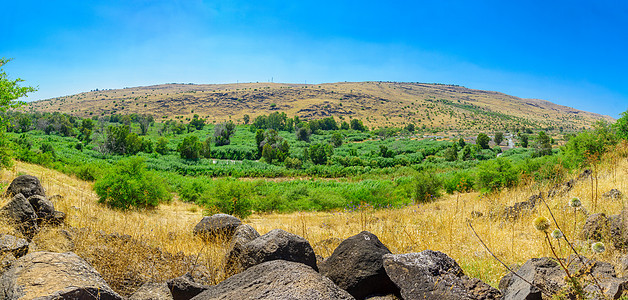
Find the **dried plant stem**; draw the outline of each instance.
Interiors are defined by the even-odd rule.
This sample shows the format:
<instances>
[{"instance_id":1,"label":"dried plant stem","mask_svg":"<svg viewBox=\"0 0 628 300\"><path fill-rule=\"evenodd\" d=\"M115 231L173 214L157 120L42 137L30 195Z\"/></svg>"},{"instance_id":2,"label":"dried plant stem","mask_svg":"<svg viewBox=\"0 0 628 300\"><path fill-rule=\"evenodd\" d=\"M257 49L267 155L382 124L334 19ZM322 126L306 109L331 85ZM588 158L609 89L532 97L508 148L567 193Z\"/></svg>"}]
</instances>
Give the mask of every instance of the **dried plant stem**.
<instances>
[{"instance_id":1,"label":"dried plant stem","mask_svg":"<svg viewBox=\"0 0 628 300\"><path fill-rule=\"evenodd\" d=\"M492 256L495 259L500 263L509 271L514 275L528 284L538 289L541 293L547 295L545 296L551 297L552 295L553 294L549 293L540 287L530 282L518 274L509 267L494 254L483 241L478 234L472 225L470 220L467 220L467 223L470 228L476 237L483 246Z\"/></svg>"}]
</instances>

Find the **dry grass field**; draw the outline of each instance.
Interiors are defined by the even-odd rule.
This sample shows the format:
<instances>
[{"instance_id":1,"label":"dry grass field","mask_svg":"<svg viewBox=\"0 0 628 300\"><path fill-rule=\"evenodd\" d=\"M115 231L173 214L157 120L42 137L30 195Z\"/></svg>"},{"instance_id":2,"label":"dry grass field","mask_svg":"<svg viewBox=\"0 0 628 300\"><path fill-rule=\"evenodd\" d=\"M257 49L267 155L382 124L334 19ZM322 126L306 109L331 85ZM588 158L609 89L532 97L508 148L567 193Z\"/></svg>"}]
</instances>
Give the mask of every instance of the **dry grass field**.
<instances>
[{"instance_id":1,"label":"dry grass field","mask_svg":"<svg viewBox=\"0 0 628 300\"><path fill-rule=\"evenodd\" d=\"M434 128L438 131L454 131L502 130L506 128L521 127L543 128L552 127L567 130L580 130L591 125L597 120L614 120L610 117L582 111L541 100L519 98L496 92L475 90L453 85L391 82L339 82L341 83L308 84L254 83L199 85L185 84L170 84L112 90L99 90L34 102L30 103L25 109L40 112L60 112L83 117L117 114L152 114L158 122L173 119L185 121L197 114L211 123L232 120L241 124L244 115L249 114L253 120L257 115L284 112L290 117L295 116L308 120L331 116L347 121L351 118L359 118L368 126L402 126L410 122L421 127Z\"/></svg>"},{"instance_id":2,"label":"dry grass field","mask_svg":"<svg viewBox=\"0 0 628 300\"><path fill-rule=\"evenodd\" d=\"M503 211L504 207L527 199L532 195L549 189L532 182L491 195L472 193L447 195L434 202L397 209L374 210L368 207L359 208L354 211L304 212L288 214L254 214L244 221L263 234L277 227L304 237L309 240L317 254L327 258L341 240L365 230L372 232L394 253L417 252L428 249L443 251L455 259L469 276L477 277L496 287L506 270L486 252L466 224L470 220L478 233L495 253L507 264L521 264L531 258L551 255L542 235L533 228L532 221L538 216L550 216L544 205L531 214L526 214L515 220L490 215ZM207 244L192 235L193 226L202 218L201 208L175 200L152 211L115 211L98 204L91 184L39 166L17 162L12 170L5 170L0 173L0 182L4 189L15 176L26 174L37 176L45 187L48 196L61 195L54 202L56 209L67 213L67 224L66 228L46 229L33 239L32 250L73 251L91 263L119 293L128 295L144 281L158 281L179 276L190 270L206 276L207 283L217 283L225 278L223 256L227 252L225 243ZM626 198L616 200L603 198L602 194L615 187L623 192L628 191L628 148L625 144L614 151L599 165L597 174L598 182L592 186L590 179L579 180L573 189L565 194L546 199L564 232L584 255L592 255L587 241L576 241L586 217L582 211L574 211L566 205L574 197L579 197L588 212L619 213L625 205ZM615 263L621 253L607 243L607 251L596 258ZM563 241L558 252L566 257L570 254ZM17 235L9 226L3 225L0 230ZM0 198L1 206L9 200ZM480 212L483 216L479 217L471 212Z\"/></svg>"}]
</instances>

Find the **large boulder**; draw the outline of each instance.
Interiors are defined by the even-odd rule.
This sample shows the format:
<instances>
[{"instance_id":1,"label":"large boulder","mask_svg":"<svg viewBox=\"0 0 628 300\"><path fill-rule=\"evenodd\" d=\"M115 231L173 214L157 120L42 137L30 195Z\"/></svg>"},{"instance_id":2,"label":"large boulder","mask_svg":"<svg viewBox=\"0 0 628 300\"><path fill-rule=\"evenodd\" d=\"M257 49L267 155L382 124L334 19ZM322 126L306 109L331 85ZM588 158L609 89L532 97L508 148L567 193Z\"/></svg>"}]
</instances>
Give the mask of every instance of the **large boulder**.
<instances>
[{"instance_id":1,"label":"large boulder","mask_svg":"<svg viewBox=\"0 0 628 300\"><path fill-rule=\"evenodd\" d=\"M0 237L0 257L7 253L11 253L14 257L18 258L23 256L27 254L29 247L29 243L24 239L9 235L3 233Z\"/></svg>"},{"instance_id":2,"label":"large boulder","mask_svg":"<svg viewBox=\"0 0 628 300\"><path fill-rule=\"evenodd\" d=\"M254 299L282 299L301 300L354 299L350 294L336 286L332 281L316 272L310 267L300 263L281 260L273 260L256 265L239 274L233 276L193 298L195 300L223 299L227 300Z\"/></svg>"},{"instance_id":3,"label":"large boulder","mask_svg":"<svg viewBox=\"0 0 628 300\"><path fill-rule=\"evenodd\" d=\"M12 197L7 205L0 209L0 215L6 218L30 241L39 230L38 222L37 221L38 217L34 209L27 199L20 193Z\"/></svg>"},{"instance_id":4,"label":"large boulder","mask_svg":"<svg viewBox=\"0 0 628 300\"><path fill-rule=\"evenodd\" d=\"M348 292L357 299L363 299L370 295L377 294L383 295L400 292L397 286L391 281L384 268L383 261L383 255L391 253L387 247L373 234L367 231L364 231L356 235L348 238L340 243L329 258L320 264L320 269L321 273L329 278L337 285Z\"/></svg>"},{"instance_id":5,"label":"large boulder","mask_svg":"<svg viewBox=\"0 0 628 300\"><path fill-rule=\"evenodd\" d=\"M33 252L22 257L13 263L10 269L5 272L0 278L0 299L16 299L20 298L29 299L88 299L117 300L122 298L110 288L97 271L74 253Z\"/></svg>"},{"instance_id":6,"label":"large boulder","mask_svg":"<svg viewBox=\"0 0 628 300\"><path fill-rule=\"evenodd\" d=\"M245 244L242 248L240 259L242 269L246 269L264 262L275 260L281 260L298 262L309 266L318 271L315 254L311 246L308 241L301 237L280 229L275 229Z\"/></svg>"},{"instance_id":7,"label":"large boulder","mask_svg":"<svg viewBox=\"0 0 628 300\"><path fill-rule=\"evenodd\" d=\"M598 213L590 215L587 219L582 229L581 234L581 238L591 241L611 241L616 248L623 249L628 248L628 210L625 209L619 214L607 216L603 213Z\"/></svg>"},{"instance_id":8,"label":"large boulder","mask_svg":"<svg viewBox=\"0 0 628 300\"><path fill-rule=\"evenodd\" d=\"M202 292L208 289L210 287L196 282L190 274L187 273L182 276L167 281L167 285L174 300L187 300L191 299Z\"/></svg>"},{"instance_id":9,"label":"large boulder","mask_svg":"<svg viewBox=\"0 0 628 300\"><path fill-rule=\"evenodd\" d=\"M53 219L55 211L54 204L45 197L38 195L33 195L27 199L35 211L38 217L38 224L41 225L48 222Z\"/></svg>"},{"instance_id":10,"label":"large boulder","mask_svg":"<svg viewBox=\"0 0 628 300\"><path fill-rule=\"evenodd\" d=\"M242 267L240 259L242 257L242 253L244 246L249 242L261 236L254 228L247 224L242 225L238 226L230 243L229 251L226 257L225 270L226 275L232 275L237 273L241 271Z\"/></svg>"},{"instance_id":11,"label":"large boulder","mask_svg":"<svg viewBox=\"0 0 628 300\"><path fill-rule=\"evenodd\" d=\"M389 277L400 289L401 296L405 299L432 299L436 300L459 299L501 299L501 293L496 289L478 279L472 279L466 276L455 260L440 251L425 250L419 253L399 254L386 254L383 259L385 269Z\"/></svg>"},{"instance_id":12,"label":"large boulder","mask_svg":"<svg viewBox=\"0 0 628 300\"><path fill-rule=\"evenodd\" d=\"M173 297L170 291L168 286L165 282L157 283L149 283L144 284L133 294L127 300L173 300Z\"/></svg>"},{"instance_id":13,"label":"large boulder","mask_svg":"<svg viewBox=\"0 0 628 300\"><path fill-rule=\"evenodd\" d=\"M566 298L573 298L573 291L567 291L568 288L565 281L566 273L555 259L547 258L532 258L522 265L516 273L532 284L532 286L524 281L520 278L510 273L503 277L499 284L500 289L504 296L503 300L530 299L542 299L542 295L551 296L563 292L565 292L571 296ZM618 299L624 291L628 291L628 278L618 278L612 266L608 263L583 258L584 264L577 257L573 256L568 259L571 263L568 268L571 274L575 274L586 269L586 275L579 280L583 285L584 292L594 295L599 295L600 291L597 285L593 284L590 275L591 273L600 284L604 291L605 297L612 299Z\"/></svg>"},{"instance_id":14,"label":"large boulder","mask_svg":"<svg viewBox=\"0 0 628 300\"><path fill-rule=\"evenodd\" d=\"M226 214L215 214L215 215L203 217L201 221L196 225L193 231L194 234L199 236L204 239L212 241L217 240L227 241L231 239L237 227L243 223L236 217Z\"/></svg>"},{"instance_id":15,"label":"large boulder","mask_svg":"<svg viewBox=\"0 0 628 300\"><path fill-rule=\"evenodd\" d=\"M12 197L18 194L22 194L27 199L32 196L35 195L45 196L45 191L38 178L34 176L28 175L21 175L14 179L6 191L5 196Z\"/></svg>"}]
</instances>

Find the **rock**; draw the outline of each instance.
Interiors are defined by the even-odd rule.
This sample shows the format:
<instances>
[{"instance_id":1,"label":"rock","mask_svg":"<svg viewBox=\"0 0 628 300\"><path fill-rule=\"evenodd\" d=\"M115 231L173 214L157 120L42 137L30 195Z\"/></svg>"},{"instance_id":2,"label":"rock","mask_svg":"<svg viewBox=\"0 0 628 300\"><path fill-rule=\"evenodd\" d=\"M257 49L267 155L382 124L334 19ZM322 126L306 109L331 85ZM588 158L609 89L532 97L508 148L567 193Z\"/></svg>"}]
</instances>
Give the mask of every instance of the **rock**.
<instances>
[{"instance_id":1,"label":"rock","mask_svg":"<svg viewBox=\"0 0 628 300\"><path fill-rule=\"evenodd\" d=\"M390 295L376 296L370 296L364 299L367 300L404 300L400 298L393 294L388 294Z\"/></svg>"},{"instance_id":2,"label":"rock","mask_svg":"<svg viewBox=\"0 0 628 300\"><path fill-rule=\"evenodd\" d=\"M0 237L0 256L6 253L10 253L16 258L22 257L28 253L29 243L24 239L15 237L10 235L2 234Z\"/></svg>"},{"instance_id":3,"label":"rock","mask_svg":"<svg viewBox=\"0 0 628 300\"><path fill-rule=\"evenodd\" d=\"M386 273L383 264L383 255L391 253L387 247L381 243L375 235L367 231L364 231L356 235L348 238L342 242L334 251L331 256L321 263L320 267L321 273L329 278L337 285L348 292L357 299L363 299L369 295L378 294L382 295L399 293L397 286L390 279Z\"/></svg>"},{"instance_id":4,"label":"rock","mask_svg":"<svg viewBox=\"0 0 628 300\"><path fill-rule=\"evenodd\" d=\"M22 175L15 178L11 183L5 193L6 196L11 197L21 193L26 199L34 195L39 195L45 197L45 191L43 187L37 177L29 175Z\"/></svg>"},{"instance_id":5,"label":"rock","mask_svg":"<svg viewBox=\"0 0 628 300\"><path fill-rule=\"evenodd\" d=\"M197 283L193 279L188 272L182 276L174 279L172 279L167 281L167 285L174 300L188 300L193 298L210 287Z\"/></svg>"},{"instance_id":6,"label":"rock","mask_svg":"<svg viewBox=\"0 0 628 300\"><path fill-rule=\"evenodd\" d=\"M244 270L261 263L274 260L282 260L298 262L309 266L318 271L315 254L311 246L308 241L301 237L280 229L275 229L245 244L242 248L240 259L241 265Z\"/></svg>"},{"instance_id":7,"label":"rock","mask_svg":"<svg viewBox=\"0 0 628 300\"><path fill-rule=\"evenodd\" d=\"M580 175L579 173L578 180L581 180L589 178L592 174L593 173L591 169L585 169Z\"/></svg>"},{"instance_id":8,"label":"rock","mask_svg":"<svg viewBox=\"0 0 628 300\"><path fill-rule=\"evenodd\" d=\"M400 254L396 255L390 254L384 255L384 266L392 281L400 288L400 292L403 299L500 299L502 293L476 278L471 279L464 275L463 271L454 259L441 252L428 250L418 253Z\"/></svg>"},{"instance_id":9,"label":"rock","mask_svg":"<svg viewBox=\"0 0 628 300\"><path fill-rule=\"evenodd\" d=\"M48 224L55 226L57 226L61 225L65 223L66 215L64 212L58 211L54 211L51 217L48 221Z\"/></svg>"},{"instance_id":10,"label":"rock","mask_svg":"<svg viewBox=\"0 0 628 300\"><path fill-rule=\"evenodd\" d=\"M621 199L623 195L619 190L615 189L611 189L611 190L603 194L602 196L606 198L617 199Z\"/></svg>"},{"instance_id":11,"label":"rock","mask_svg":"<svg viewBox=\"0 0 628 300\"><path fill-rule=\"evenodd\" d=\"M303 264L284 260L273 260L256 265L240 273L229 278L193 298L194 300L227 299L239 300L244 299L290 299L294 300L337 299L354 299L350 294L336 286L332 281L318 273L311 268Z\"/></svg>"},{"instance_id":12,"label":"rock","mask_svg":"<svg viewBox=\"0 0 628 300\"><path fill-rule=\"evenodd\" d=\"M11 267L11 265L18 259L11 253L3 253L5 254L0 254L0 275L2 274Z\"/></svg>"},{"instance_id":13,"label":"rock","mask_svg":"<svg viewBox=\"0 0 628 300\"><path fill-rule=\"evenodd\" d=\"M230 245L230 249L226 257L225 271L227 275L232 275L238 273L242 271L242 267L240 259L244 245L253 240L261 236L254 228L246 224L242 225L238 226L231 241Z\"/></svg>"},{"instance_id":14,"label":"rock","mask_svg":"<svg viewBox=\"0 0 628 300\"><path fill-rule=\"evenodd\" d=\"M14 223L15 227L29 240L39 231L39 227L37 223L37 216L32 206L22 194L16 194L9 203L0 210L0 215L3 215Z\"/></svg>"},{"instance_id":15,"label":"rock","mask_svg":"<svg viewBox=\"0 0 628 300\"><path fill-rule=\"evenodd\" d=\"M0 278L0 299L16 299L20 298L29 299L97 299L106 300L122 298L110 288L97 271L74 253L35 252L25 255L13 263L10 269L5 272Z\"/></svg>"},{"instance_id":16,"label":"rock","mask_svg":"<svg viewBox=\"0 0 628 300\"><path fill-rule=\"evenodd\" d=\"M503 300L526 299L541 299L542 293L542 289L548 297L563 291L567 288L565 281L566 273L554 259L546 258L534 258L527 261L516 273L536 286L531 286L516 276L509 274L502 279L499 285L504 296ZM584 270L585 274L580 281L583 285L584 291L593 294L599 294L599 288L592 281L589 274L593 274L604 290L605 296L616 300L623 292L628 290L628 279L624 278L617 278L616 274L612 266L608 263L591 260L584 258L586 268L579 259L573 256L568 259L572 261L568 268L571 274L575 274Z\"/></svg>"},{"instance_id":17,"label":"rock","mask_svg":"<svg viewBox=\"0 0 628 300\"><path fill-rule=\"evenodd\" d=\"M33 195L27 199L35 211L38 217L38 223L40 226L44 223L46 223L53 218L53 215L55 212L54 204L43 196L37 195Z\"/></svg>"},{"instance_id":18,"label":"rock","mask_svg":"<svg viewBox=\"0 0 628 300\"><path fill-rule=\"evenodd\" d=\"M168 286L165 282L160 283L146 283L141 286L135 293L128 298L128 300L174 300Z\"/></svg>"},{"instance_id":19,"label":"rock","mask_svg":"<svg viewBox=\"0 0 628 300\"><path fill-rule=\"evenodd\" d=\"M604 213L596 213L589 216L586 221L582 229L581 234L584 239L594 241L601 241L603 237L608 236L610 230L609 223L608 219Z\"/></svg>"},{"instance_id":20,"label":"rock","mask_svg":"<svg viewBox=\"0 0 628 300\"><path fill-rule=\"evenodd\" d=\"M538 202L542 199L542 193L537 195L533 195L529 197L527 201L518 202L511 206L506 207L504 210L504 214L506 218L511 219L515 219L519 218L522 214L526 213L530 213L534 211Z\"/></svg>"},{"instance_id":21,"label":"rock","mask_svg":"<svg viewBox=\"0 0 628 300\"><path fill-rule=\"evenodd\" d=\"M227 214L216 214L211 216L203 218L194 228L193 233L200 236L204 239L208 240L212 240L221 239L226 241L231 239L237 227L243 223L237 218Z\"/></svg>"}]
</instances>

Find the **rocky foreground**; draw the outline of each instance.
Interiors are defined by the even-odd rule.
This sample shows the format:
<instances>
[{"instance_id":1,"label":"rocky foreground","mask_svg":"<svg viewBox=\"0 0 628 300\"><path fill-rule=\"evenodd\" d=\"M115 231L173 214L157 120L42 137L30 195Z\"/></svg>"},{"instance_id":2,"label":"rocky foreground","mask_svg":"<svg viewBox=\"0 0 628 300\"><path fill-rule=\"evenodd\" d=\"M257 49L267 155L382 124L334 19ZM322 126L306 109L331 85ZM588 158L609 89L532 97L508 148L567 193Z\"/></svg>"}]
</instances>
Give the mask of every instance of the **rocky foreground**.
<instances>
[{"instance_id":1,"label":"rocky foreground","mask_svg":"<svg viewBox=\"0 0 628 300\"><path fill-rule=\"evenodd\" d=\"M477 279L467 277L456 261L442 252L427 250L416 253L394 254L372 233L363 231L341 242L330 257L324 258L316 255L308 240L277 228L261 236L253 227L230 215L220 214L204 218L191 230L208 243L227 239L230 243L225 271L230 277L216 285L201 285L192 270L180 277L161 282L147 282L127 299L377 299L541 299L559 295L570 298L575 296L565 280L565 272L555 258L533 258L502 279L497 289ZM4 234L0 236L0 299L123 299L88 262L74 253L29 252L29 243L42 227L63 225L65 214L56 210L36 177L24 175L14 179L5 194L12 199L0 211L2 218L7 220L21 233L21 237ZM588 297L617 299L628 290L628 278L618 277L611 264L581 257L572 256L562 261L577 278L582 290ZM624 214L614 216L592 215L582 233L589 238L599 237L609 227L613 230L616 244L623 244ZM72 231L79 229L68 228L70 240Z\"/></svg>"}]
</instances>

